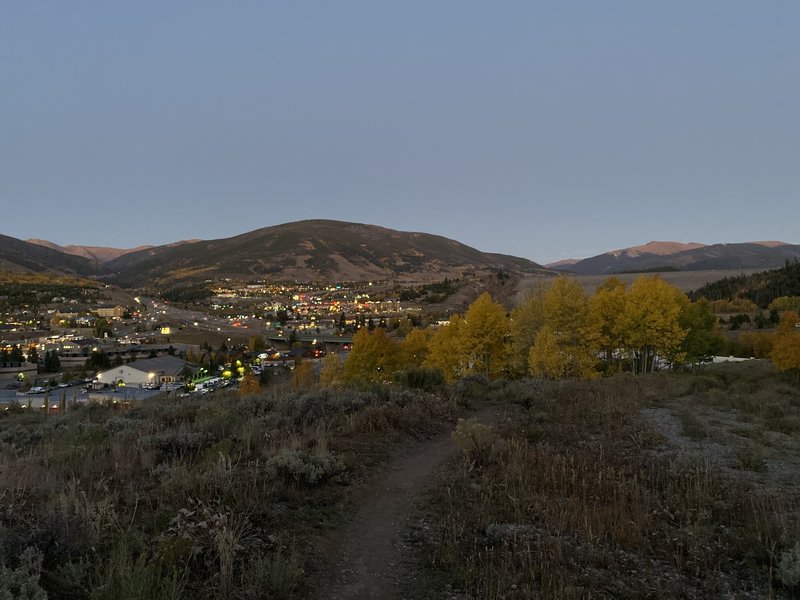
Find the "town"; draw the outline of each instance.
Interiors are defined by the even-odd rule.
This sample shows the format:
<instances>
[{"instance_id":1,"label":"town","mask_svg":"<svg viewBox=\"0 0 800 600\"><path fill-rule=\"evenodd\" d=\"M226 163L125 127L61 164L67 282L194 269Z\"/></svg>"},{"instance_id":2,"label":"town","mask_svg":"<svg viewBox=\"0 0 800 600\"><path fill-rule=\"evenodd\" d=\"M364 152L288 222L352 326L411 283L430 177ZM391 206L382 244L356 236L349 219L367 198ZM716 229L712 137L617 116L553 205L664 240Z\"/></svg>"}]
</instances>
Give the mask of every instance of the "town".
<instances>
[{"instance_id":1,"label":"town","mask_svg":"<svg viewBox=\"0 0 800 600\"><path fill-rule=\"evenodd\" d=\"M0 401L56 411L64 407L64 397L70 402L143 399L161 393L202 393L237 381L234 367L237 362L262 379L291 370L299 359L318 361L328 353L346 353L350 348L353 333L360 328L397 330L403 335L423 321L422 303L398 299L409 296L410 287L396 293L386 282L347 283L330 285L274 284L264 282L208 281L190 288L167 291L162 297L139 296L101 284L63 280L58 285L31 283L32 294L6 294L0 300Z\"/></svg>"}]
</instances>

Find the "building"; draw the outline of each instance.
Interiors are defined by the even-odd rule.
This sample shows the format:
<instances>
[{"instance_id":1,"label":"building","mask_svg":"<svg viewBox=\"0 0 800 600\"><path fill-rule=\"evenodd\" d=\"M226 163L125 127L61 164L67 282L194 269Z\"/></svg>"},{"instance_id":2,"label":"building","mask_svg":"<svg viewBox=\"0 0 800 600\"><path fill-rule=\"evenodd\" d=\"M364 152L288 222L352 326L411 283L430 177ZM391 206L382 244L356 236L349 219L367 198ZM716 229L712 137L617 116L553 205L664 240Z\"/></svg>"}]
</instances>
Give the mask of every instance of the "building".
<instances>
[{"instance_id":1,"label":"building","mask_svg":"<svg viewBox=\"0 0 800 600\"><path fill-rule=\"evenodd\" d=\"M82 313L75 311L64 311L56 310L50 320L50 324L51 328L57 328L70 325L70 323L79 317Z\"/></svg>"},{"instance_id":2,"label":"building","mask_svg":"<svg viewBox=\"0 0 800 600\"><path fill-rule=\"evenodd\" d=\"M141 386L145 384L151 384L174 383L180 379L182 371L188 366L194 370L191 364L184 360L176 357L167 355L155 358L138 360L112 368L97 374L96 381L102 386L120 385L120 383L130 386Z\"/></svg>"},{"instance_id":3,"label":"building","mask_svg":"<svg viewBox=\"0 0 800 600\"><path fill-rule=\"evenodd\" d=\"M100 305L92 311L97 314L97 316L102 318L117 319L121 319L125 311L124 307L117 305Z\"/></svg>"}]
</instances>

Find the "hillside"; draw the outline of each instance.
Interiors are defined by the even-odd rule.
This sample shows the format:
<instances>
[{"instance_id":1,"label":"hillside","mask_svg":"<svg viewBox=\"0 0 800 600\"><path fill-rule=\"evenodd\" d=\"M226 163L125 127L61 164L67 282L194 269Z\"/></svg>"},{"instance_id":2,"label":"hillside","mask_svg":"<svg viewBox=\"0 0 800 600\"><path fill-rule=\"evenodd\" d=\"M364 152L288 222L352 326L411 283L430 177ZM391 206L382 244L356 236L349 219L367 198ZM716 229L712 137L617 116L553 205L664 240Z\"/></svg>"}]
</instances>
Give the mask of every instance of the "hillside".
<instances>
[{"instance_id":1,"label":"hillside","mask_svg":"<svg viewBox=\"0 0 800 600\"><path fill-rule=\"evenodd\" d=\"M772 242L766 244L755 242L751 243L719 244L705 246L690 243L696 247L672 253L669 252L672 243L652 242L643 246L606 253L579 261L574 264L560 266L559 270L580 274L592 275L663 270L695 271L701 270L752 269L767 269L780 267L788 260L800 257L800 245L780 244ZM679 249L681 245L671 247Z\"/></svg>"},{"instance_id":2,"label":"hillside","mask_svg":"<svg viewBox=\"0 0 800 600\"><path fill-rule=\"evenodd\" d=\"M667 241L651 241L646 244L613 251L610 253L616 255L626 255L631 257L635 257L644 254L651 254L661 256L670 255L685 251L706 247L706 245L694 242L686 243Z\"/></svg>"},{"instance_id":3,"label":"hillside","mask_svg":"<svg viewBox=\"0 0 800 600\"><path fill-rule=\"evenodd\" d=\"M140 246L135 248L127 249L94 246L72 245L62 246L46 240L36 239L30 239L26 242L55 250L66 254L83 257L98 264L102 264L115 259L125 254L145 250L153 246Z\"/></svg>"},{"instance_id":4,"label":"hillside","mask_svg":"<svg viewBox=\"0 0 800 600\"><path fill-rule=\"evenodd\" d=\"M66 254L60 251L0 234L0 269L16 273L52 273L62 275L71 275L90 276L96 274L96 267L93 262L83 257Z\"/></svg>"},{"instance_id":5,"label":"hillside","mask_svg":"<svg viewBox=\"0 0 800 600\"><path fill-rule=\"evenodd\" d=\"M694 299L703 297L709 300L732 300L736 298L745 298L752 301L761 308L766 308L774 299L784 296L800 296L800 262L796 260L786 263L782 268L746 275L725 278L702 286L689 295Z\"/></svg>"},{"instance_id":6,"label":"hillside","mask_svg":"<svg viewBox=\"0 0 800 600\"><path fill-rule=\"evenodd\" d=\"M546 269L535 263L521 258L482 252L451 239L425 233L403 232L372 225L326 220L309 220L268 227L229 238L188 243L177 246L162 246L126 254L106 264L106 268L115 275L111 279L118 284L135 286L167 281L171 283L221 277L295 281L390 279L420 281L479 274L501 270L521 274L546 273Z\"/></svg>"}]
</instances>

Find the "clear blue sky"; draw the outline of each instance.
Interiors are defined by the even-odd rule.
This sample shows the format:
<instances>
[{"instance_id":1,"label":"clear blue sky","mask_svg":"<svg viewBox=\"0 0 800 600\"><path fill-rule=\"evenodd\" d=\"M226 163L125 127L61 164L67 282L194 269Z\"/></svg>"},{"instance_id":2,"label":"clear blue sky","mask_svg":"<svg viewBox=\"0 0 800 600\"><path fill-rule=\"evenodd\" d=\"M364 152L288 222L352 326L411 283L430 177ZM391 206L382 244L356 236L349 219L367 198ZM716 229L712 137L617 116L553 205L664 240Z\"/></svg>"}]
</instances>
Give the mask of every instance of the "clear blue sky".
<instances>
[{"instance_id":1,"label":"clear blue sky","mask_svg":"<svg viewBox=\"0 0 800 600\"><path fill-rule=\"evenodd\" d=\"M336 218L449 236L483 250L515 254L541 262L590 255L651 240L716 242L776 239L800 244L800 6L796 0L761 2L728 0L645 2L640 0L599 2L343 1L67 1L7 0L0 5L0 231L18 238L40 237L57 242L125 247L195 238L225 237L269 225L309 218Z\"/></svg>"}]
</instances>

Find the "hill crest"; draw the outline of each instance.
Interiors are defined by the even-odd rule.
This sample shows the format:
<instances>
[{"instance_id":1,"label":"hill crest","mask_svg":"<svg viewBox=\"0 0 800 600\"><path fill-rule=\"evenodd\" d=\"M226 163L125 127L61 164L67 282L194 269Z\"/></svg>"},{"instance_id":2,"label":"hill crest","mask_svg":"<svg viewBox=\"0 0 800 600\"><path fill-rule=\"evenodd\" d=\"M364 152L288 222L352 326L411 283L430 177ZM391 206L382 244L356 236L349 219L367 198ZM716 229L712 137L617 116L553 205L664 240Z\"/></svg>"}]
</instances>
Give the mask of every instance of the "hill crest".
<instances>
[{"instance_id":1,"label":"hill crest","mask_svg":"<svg viewBox=\"0 0 800 600\"><path fill-rule=\"evenodd\" d=\"M212 278L239 278L290 281L352 281L376 279L421 281L464 276L492 271L507 271L521 274L548 273L547 269L527 259L483 252L451 239L428 233L399 231L376 225L316 219L265 227L228 238L199 241L171 247L161 246L123 255L105 266L116 274L114 280L130 285L143 285L149 280L159 282L176 282Z\"/></svg>"}]
</instances>

